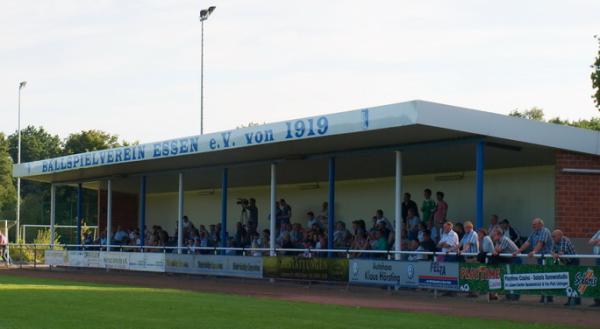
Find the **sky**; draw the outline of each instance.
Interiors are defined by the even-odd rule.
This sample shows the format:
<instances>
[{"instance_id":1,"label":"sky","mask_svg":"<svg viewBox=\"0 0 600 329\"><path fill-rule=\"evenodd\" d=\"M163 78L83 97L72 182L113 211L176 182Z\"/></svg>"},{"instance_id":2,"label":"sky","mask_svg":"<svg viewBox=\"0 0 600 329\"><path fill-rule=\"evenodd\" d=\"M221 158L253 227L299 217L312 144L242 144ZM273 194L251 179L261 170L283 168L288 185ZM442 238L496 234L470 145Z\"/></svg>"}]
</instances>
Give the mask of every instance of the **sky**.
<instances>
[{"instance_id":1,"label":"sky","mask_svg":"<svg viewBox=\"0 0 600 329\"><path fill-rule=\"evenodd\" d=\"M197 134L200 129L200 74L201 28L198 18L199 10L214 4L217 8L205 24L204 117L205 133L227 130L251 122L271 122L419 99L506 114L515 109L543 108L548 117L576 119L600 115L592 100L591 67L599 46L593 36L600 33L600 1L372 1L299 1L256 0L198 1L65 0L57 1L7 0L0 3L0 132L11 133L17 130L18 83L25 80L29 83L22 91L22 125L44 126L47 130L62 137L81 130L101 129L129 141L149 142Z\"/></svg>"}]
</instances>

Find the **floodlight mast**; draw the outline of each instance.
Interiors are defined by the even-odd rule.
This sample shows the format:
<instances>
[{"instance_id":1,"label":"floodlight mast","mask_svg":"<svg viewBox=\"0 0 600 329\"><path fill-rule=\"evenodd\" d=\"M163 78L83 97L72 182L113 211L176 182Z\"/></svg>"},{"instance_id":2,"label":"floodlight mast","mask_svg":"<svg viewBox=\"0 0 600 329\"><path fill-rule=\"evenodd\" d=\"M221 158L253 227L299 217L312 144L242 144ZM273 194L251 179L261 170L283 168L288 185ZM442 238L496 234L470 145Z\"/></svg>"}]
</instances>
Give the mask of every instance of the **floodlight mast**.
<instances>
[{"instance_id":1,"label":"floodlight mast","mask_svg":"<svg viewBox=\"0 0 600 329\"><path fill-rule=\"evenodd\" d=\"M209 8L200 10L199 19L201 23L201 103L200 126L200 134L202 135L204 131L203 127L204 97L203 79L204 71L204 23L216 8L215 6L210 6Z\"/></svg>"}]
</instances>

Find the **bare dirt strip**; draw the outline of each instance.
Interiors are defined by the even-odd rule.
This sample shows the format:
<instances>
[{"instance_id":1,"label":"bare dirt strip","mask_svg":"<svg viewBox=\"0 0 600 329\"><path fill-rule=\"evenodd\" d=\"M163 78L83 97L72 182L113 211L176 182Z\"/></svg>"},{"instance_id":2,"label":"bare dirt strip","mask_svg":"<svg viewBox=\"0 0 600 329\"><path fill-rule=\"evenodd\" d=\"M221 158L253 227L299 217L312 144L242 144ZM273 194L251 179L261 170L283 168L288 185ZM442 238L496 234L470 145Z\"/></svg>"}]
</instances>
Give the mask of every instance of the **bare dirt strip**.
<instances>
[{"instance_id":1,"label":"bare dirt strip","mask_svg":"<svg viewBox=\"0 0 600 329\"><path fill-rule=\"evenodd\" d=\"M203 292L234 294L290 301L298 301L314 303L397 310L411 312L430 313L490 319L496 319L553 324L576 325L600 329L600 308L587 307L593 302L589 299L584 299L582 305L568 308L562 305L567 297L558 297L553 304L544 305L537 303L539 298L534 296L524 296L520 302L511 302L503 300L488 302L484 295L478 298L467 298L463 296L433 298L432 292L403 289L395 291L374 287L349 286L340 284L314 284L285 281L277 281L229 278L220 278L191 275L112 271L85 269L28 269L6 268L0 270L0 275L13 275L30 277L64 279L73 281L130 285L144 287L176 289Z\"/></svg>"}]
</instances>

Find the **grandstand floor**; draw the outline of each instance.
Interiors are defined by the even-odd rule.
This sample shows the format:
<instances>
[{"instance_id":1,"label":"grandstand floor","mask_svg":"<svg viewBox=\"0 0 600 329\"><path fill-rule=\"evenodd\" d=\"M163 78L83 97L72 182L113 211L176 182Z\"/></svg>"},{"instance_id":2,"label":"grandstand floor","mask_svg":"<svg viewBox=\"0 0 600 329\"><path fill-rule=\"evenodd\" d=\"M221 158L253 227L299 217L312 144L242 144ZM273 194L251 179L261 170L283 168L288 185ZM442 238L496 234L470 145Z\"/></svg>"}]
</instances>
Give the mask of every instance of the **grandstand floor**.
<instances>
[{"instance_id":1,"label":"grandstand floor","mask_svg":"<svg viewBox=\"0 0 600 329\"><path fill-rule=\"evenodd\" d=\"M555 304L539 305L537 296L524 296L520 302L509 302L503 300L488 302L484 296L477 298L467 298L463 296L434 298L432 292L407 290L392 291L378 287L348 286L344 284L333 284L279 281L271 282L267 279L260 280L231 278L220 278L191 275L112 271L108 272L104 270L61 268L50 270L46 267L33 268L0 268L0 275L63 279L74 281L113 284L123 284L144 287L177 289L204 292L227 293L281 300L375 308L400 310L410 312L444 314L456 316L473 316L481 318L582 326L593 328L600 327L600 308L591 308L587 306L593 302L589 299L583 299L583 305L575 307L564 307L565 298L555 298Z\"/></svg>"}]
</instances>

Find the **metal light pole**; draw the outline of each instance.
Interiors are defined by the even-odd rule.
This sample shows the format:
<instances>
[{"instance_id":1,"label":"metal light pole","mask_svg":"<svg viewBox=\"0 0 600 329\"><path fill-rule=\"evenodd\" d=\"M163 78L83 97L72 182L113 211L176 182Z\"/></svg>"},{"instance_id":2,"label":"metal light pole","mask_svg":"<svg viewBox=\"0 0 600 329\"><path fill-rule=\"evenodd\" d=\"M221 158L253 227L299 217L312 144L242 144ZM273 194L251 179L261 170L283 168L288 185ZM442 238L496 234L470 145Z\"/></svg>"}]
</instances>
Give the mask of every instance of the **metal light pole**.
<instances>
[{"instance_id":1,"label":"metal light pole","mask_svg":"<svg viewBox=\"0 0 600 329\"><path fill-rule=\"evenodd\" d=\"M20 164L21 162L21 91L27 84L26 80L19 83L18 94L18 152L17 163ZM16 240L20 237L19 233L20 229L20 195L21 185L20 176L17 179L17 198L16 221ZM17 240L14 241L17 242Z\"/></svg>"},{"instance_id":2,"label":"metal light pole","mask_svg":"<svg viewBox=\"0 0 600 329\"><path fill-rule=\"evenodd\" d=\"M204 23L216 8L215 6L211 6L206 9L202 9L200 12L199 19L201 23L201 103L200 134L203 135L203 97L204 93L203 88L203 83L204 59L203 61L204 53Z\"/></svg>"}]
</instances>

